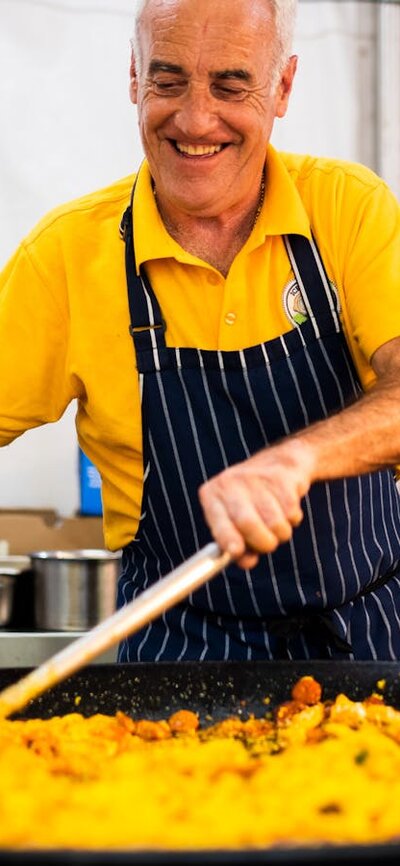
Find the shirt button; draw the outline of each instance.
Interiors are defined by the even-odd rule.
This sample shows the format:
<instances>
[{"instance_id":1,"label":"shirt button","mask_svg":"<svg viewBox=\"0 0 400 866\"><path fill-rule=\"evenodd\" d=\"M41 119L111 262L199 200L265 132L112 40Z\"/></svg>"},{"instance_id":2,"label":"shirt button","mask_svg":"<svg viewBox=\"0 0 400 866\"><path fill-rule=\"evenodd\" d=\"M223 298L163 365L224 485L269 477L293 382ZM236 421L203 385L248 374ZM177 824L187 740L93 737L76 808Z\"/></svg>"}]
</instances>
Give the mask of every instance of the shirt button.
<instances>
[{"instance_id":1,"label":"shirt button","mask_svg":"<svg viewBox=\"0 0 400 866\"><path fill-rule=\"evenodd\" d=\"M207 277L208 281L211 285L216 285L220 283L221 279L221 278L219 274L214 272L210 272Z\"/></svg>"},{"instance_id":2,"label":"shirt button","mask_svg":"<svg viewBox=\"0 0 400 866\"><path fill-rule=\"evenodd\" d=\"M227 325L231 325L235 324L237 316L234 312L228 312L225 316L224 320Z\"/></svg>"}]
</instances>

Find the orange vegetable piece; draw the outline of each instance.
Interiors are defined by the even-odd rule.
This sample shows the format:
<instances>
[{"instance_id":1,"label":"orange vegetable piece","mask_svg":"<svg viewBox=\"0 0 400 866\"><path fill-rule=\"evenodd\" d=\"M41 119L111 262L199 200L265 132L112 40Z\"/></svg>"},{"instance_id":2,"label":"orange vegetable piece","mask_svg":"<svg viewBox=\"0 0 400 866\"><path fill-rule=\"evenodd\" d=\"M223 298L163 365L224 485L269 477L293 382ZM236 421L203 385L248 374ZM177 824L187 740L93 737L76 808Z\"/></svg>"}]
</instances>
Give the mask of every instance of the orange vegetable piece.
<instances>
[{"instance_id":1,"label":"orange vegetable piece","mask_svg":"<svg viewBox=\"0 0 400 866\"><path fill-rule=\"evenodd\" d=\"M321 685L311 676L304 676L297 681L292 690L292 698L297 702L308 705L313 705L319 702L321 698L322 690Z\"/></svg>"},{"instance_id":2,"label":"orange vegetable piece","mask_svg":"<svg viewBox=\"0 0 400 866\"><path fill-rule=\"evenodd\" d=\"M196 731L199 726L199 719L197 714L191 711L185 710L180 710L170 716L168 722L171 731L175 733L188 733Z\"/></svg>"}]
</instances>

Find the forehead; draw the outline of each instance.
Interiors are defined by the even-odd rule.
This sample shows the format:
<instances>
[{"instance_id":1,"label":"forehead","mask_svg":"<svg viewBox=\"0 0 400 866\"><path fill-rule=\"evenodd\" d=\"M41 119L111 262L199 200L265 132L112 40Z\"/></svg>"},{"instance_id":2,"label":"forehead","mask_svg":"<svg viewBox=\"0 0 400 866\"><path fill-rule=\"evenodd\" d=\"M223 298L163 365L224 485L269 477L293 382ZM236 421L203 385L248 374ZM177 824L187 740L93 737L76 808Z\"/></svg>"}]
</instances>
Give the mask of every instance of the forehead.
<instances>
[{"instance_id":1,"label":"forehead","mask_svg":"<svg viewBox=\"0 0 400 866\"><path fill-rule=\"evenodd\" d=\"M265 61L274 37L273 20L269 0L148 0L140 19L138 33L141 54L145 63L154 57L171 61L178 59L180 63L188 63L191 67L196 62L200 65L212 66L221 68L233 60L256 60L258 55Z\"/></svg>"}]
</instances>

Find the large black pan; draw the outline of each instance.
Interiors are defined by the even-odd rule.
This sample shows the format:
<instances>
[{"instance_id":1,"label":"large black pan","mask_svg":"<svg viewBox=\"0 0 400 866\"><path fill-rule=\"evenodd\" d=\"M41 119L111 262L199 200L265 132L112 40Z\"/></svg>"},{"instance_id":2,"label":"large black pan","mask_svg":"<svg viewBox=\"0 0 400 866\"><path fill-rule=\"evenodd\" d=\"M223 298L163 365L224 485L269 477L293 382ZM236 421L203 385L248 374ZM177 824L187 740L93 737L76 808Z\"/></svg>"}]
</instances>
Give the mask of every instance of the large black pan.
<instances>
[{"instance_id":1,"label":"large black pan","mask_svg":"<svg viewBox=\"0 0 400 866\"><path fill-rule=\"evenodd\" d=\"M332 698L342 690L352 699L361 699L374 691L378 680L386 679L385 699L400 709L400 664L393 662L376 663L364 662L281 662L217 663L171 663L119 665L99 665L86 668L40 697L27 708L21 717L47 717L76 711L75 697L80 696L79 711L88 716L97 712L112 714L119 709L137 718L164 718L179 708L190 708L198 712L203 720L210 715L215 721L235 713L244 716L250 713L265 714L265 696L270 697L272 706L290 697L290 687L303 674L313 674L324 686L324 698ZM107 852L63 851L0 851L0 866L51 866L147 866L190 866L204 863L208 866L258 864L269 866L322 866L339 862L342 866L400 862L400 842L386 845L365 845L235 851L172 852L163 850L151 852ZM0 689L21 677L21 669L2 669L0 673ZM7 791L2 791L0 796L7 796Z\"/></svg>"}]
</instances>

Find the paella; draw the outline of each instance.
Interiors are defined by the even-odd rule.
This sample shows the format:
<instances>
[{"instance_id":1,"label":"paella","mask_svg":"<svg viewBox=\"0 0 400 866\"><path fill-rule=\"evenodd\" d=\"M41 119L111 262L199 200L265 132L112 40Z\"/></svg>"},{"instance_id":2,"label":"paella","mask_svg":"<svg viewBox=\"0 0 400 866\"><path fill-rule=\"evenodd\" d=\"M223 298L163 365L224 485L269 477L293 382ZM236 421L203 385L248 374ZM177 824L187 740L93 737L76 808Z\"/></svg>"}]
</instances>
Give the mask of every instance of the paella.
<instances>
[{"instance_id":1,"label":"paella","mask_svg":"<svg viewBox=\"0 0 400 866\"><path fill-rule=\"evenodd\" d=\"M265 713L259 716L234 716L215 723L212 719L200 724L197 713L183 708L160 720L133 718L121 711L113 715L97 713L87 718L80 714L78 696L74 712L46 719L0 721L0 847L4 849L172 849L253 849L277 846L372 843L400 838L400 712L384 700L385 681L378 681L374 693L360 701L338 693L334 700L324 700L320 684L310 675L298 679L287 699L271 710L268 695L264 698Z\"/></svg>"}]
</instances>

